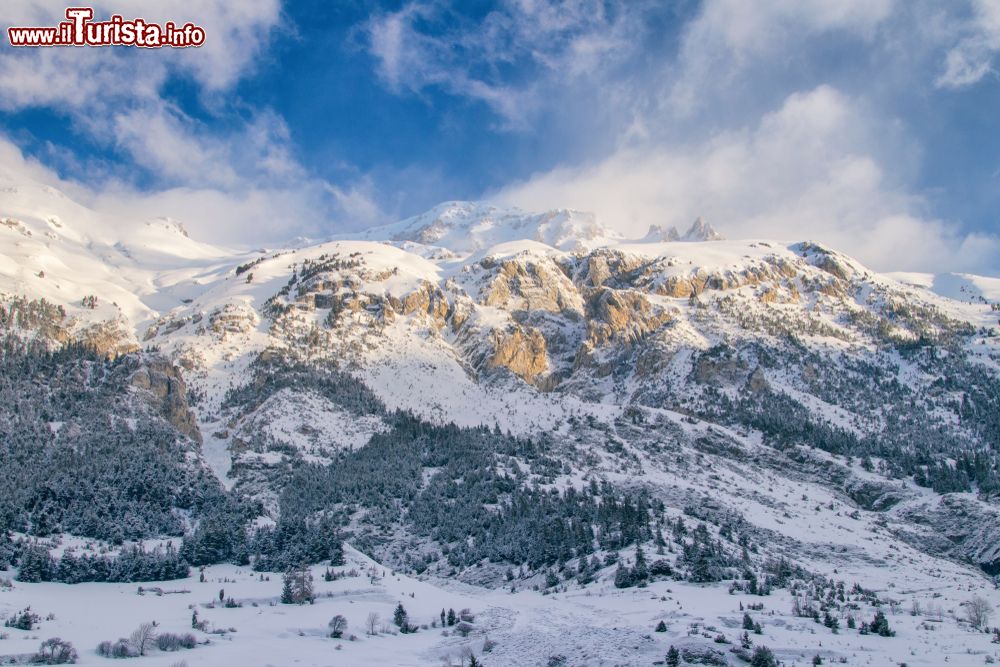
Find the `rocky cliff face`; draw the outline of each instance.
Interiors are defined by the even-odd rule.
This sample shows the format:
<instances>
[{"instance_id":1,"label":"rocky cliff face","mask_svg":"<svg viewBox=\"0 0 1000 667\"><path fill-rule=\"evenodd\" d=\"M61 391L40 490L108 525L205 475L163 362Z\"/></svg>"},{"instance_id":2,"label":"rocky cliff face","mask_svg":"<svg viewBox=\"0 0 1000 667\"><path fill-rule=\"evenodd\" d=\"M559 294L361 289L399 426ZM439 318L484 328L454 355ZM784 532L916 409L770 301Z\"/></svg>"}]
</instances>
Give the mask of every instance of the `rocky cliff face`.
<instances>
[{"instance_id":1,"label":"rocky cliff face","mask_svg":"<svg viewBox=\"0 0 1000 667\"><path fill-rule=\"evenodd\" d=\"M517 327L510 331L504 332L494 330L492 334L493 352L486 362L486 368L506 368L529 384L534 384L537 378L546 372L548 368L546 353L545 340L538 330Z\"/></svg>"},{"instance_id":2,"label":"rocky cliff face","mask_svg":"<svg viewBox=\"0 0 1000 667\"><path fill-rule=\"evenodd\" d=\"M202 438L195 416L189 406L187 388L180 370L166 359L159 358L150 360L132 374L130 381L131 386L143 392L148 402L172 425L180 432L201 444Z\"/></svg>"},{"instance_id":3,"label":"rocky cliff face","mask_svg":"<svg viewBox=\"0 0 1000 667\"><path fill-rule=\"evenodd\" d=\"M109 359L137 351L139 347L131 324L118 313L109 319L91 318L69 315L64 307L42 299L32 299L16 296L5 296L0 293L0 333L8 334L21 339L38 341L53 349L72 344L79 345Z\"/></svg>"},{"instance_id":4,"label":"rocky cliff face","mask_svg":"<svg viewBox=\"0 0 1000 667\"><path fill-rule=\"evenodd\" d=\"M926 549L960 560L974 563L985 572L991 575L1000 575L1000 511L995 507L961 495L946 495L939 498L926 499L908 504L896 510L896 514L907 522L925 529L911 532L905 530L901 532L903 537L919 548Z\"/></svg>"}]
</instances>

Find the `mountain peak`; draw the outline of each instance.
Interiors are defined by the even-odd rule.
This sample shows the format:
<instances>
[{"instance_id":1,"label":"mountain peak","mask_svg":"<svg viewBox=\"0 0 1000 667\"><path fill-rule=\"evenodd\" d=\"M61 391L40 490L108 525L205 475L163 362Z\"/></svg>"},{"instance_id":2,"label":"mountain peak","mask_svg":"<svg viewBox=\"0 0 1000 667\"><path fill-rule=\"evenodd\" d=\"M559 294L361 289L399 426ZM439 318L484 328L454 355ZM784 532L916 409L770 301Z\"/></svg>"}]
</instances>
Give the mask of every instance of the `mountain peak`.
<instances>
[{"instance_id":1,"label":"mountain peak","mask_svg":"<svg viewBox=\"0 0 1000 667\"><path fill-rule=\"evenodd\" d=\"M147 227L155 227L162 228L168 231L176 233L186 238L190 238L190 235L184 225L179 221L170 217L159 217L148 221L145 223Z\"/></svg>"},{"instance_id":2,"label":"mountain peak","mask_svg":"<svg viewBox=\"0 0 1000 667\"><path fill-rule=\"evenodd\" d=\"M724 240L725 237L718 232L699 215L688 230L680 240L687 241L709 241Z\"/></svg>"},{"instance_id":3,"label":"mountain peak","mask_svg":"<svg viewBox=\"0 0 1000 667\"><path fill-rule=\"evenodd\" d=\"M487 249L503 243L526 240L534 241L567 251L575 250L595 245L604 240L619 238L618 234L600 224L592 213L566 209L556 209L539 213L529 213L517 208L507 208L481 202L450 201L438 205L424 213L391 225L370 230L363 236L373 240L407 241L446 248L456 253L469 253Z\"/></svg>"},{"instance_id":4,"label":"mountain peak","mask_svg":"<svg viewBox=\"0 0 1000 667\"><path fill-rule=\"evenodd\" d=\"M675 226L665 226L654 224L650 225L646 234L640 241L653 243L660 242L696 242L724 240L725 237L718 233L712 226L705 222L703 218L699 216L683 236L679 232Z\"/></svg>"},{"instance_id":5,"label":"mountain peak","mask_svg":"<svg viewBox=\"0 0 1000 667\"><path fill-rule=\"evenodd\" d=\"M648 242L675 242L680 240L679 232L675 226L664 227L660 225L653 224L649 226L648 232L642 240Z\"/></svg>"}]
</instances>

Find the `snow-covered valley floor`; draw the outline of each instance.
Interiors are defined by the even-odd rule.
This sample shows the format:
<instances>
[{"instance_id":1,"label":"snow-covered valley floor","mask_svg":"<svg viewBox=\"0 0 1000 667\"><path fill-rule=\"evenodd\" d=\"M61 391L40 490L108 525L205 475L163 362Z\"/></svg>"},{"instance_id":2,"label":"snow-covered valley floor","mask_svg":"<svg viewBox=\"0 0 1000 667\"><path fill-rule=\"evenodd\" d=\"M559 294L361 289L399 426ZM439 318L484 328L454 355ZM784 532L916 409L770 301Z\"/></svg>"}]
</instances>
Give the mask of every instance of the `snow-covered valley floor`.
<instances>
[{"instance_id":1,"label":"snow-covered valley floor","mask_svg":"<svg viewBox=\"0 0 1000 667\"><path fill-rule=\"evenodd\" d=\"M332 570L346 576L325 582L323 566L312 567L316 597L314 605L280 605L281 577L273 574L265 580L247 568L226 565L206 568L204 583L195 569L187 580L143 584L143 595L136 584L28 584L16 582L0 590L0 613L5 618L28 606L43 619L32 631L4 628L0 648L3 661L35 652L41 641L56 636L72 642L79 653L79 664L106 664L96 650L99 641L127 637L142 622L156 622L156 632L194 633L200 643L195 649L170 652L156 650L128 661L152 667L177 665L316 666L355 665L456 665L472 651L484 665L661 665L670 645L711 647L723 652L733 664L743 664L728 650L741 642L744 605L763 632L749 635L755 645L766 645L787 665L811 665L818 654L825 664L872 665L987 665L1000 656L1000 645L991 643L992 635L975 631L962 621L961 600L971 590L994 600L998 597L986 581L958 568L928 576L916 576L909 588L900 572L871 570L868 582L883 598L900 602L884 608L896 637L864 636L842 624L837 634L809 618L792 616L792 599L786 589L762 597L729 593L726 583L706 586L674 581L656 581L645 588L615 589L605 571L599 581L583 589L572 584L566 592L544 595L532 590L488 590L451 582L425 582L391 572L353 549L347 549L347 564ZM470 610L476 616L468 637L440 624L441 609ZM396 604L402 602L418 632L399 635L391 621ZM339 613L349 622L342 639L330 639L327 622ZM242 606L230 609L219 603L220 589ZM372 612L378 615L376 636L367 634L366 622ZM207 631L191 630L192 613L207 624ZM870 619L874 610L863 605L857 614L859 620ZM665 622L667 632L653 631L660 619ZM920 605L921 613L912 614L914 600ZM549 662L560 655L566 662Z\"/></svg>"}]
</instances>

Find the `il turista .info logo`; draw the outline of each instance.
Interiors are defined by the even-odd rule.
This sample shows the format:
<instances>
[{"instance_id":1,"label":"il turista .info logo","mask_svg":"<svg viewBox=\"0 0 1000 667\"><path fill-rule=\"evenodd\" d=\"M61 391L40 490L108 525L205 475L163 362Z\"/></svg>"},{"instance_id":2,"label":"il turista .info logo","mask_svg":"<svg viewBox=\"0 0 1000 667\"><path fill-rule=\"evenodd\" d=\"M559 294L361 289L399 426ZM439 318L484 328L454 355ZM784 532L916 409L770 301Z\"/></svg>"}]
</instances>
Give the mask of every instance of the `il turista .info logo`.
<instances>
[{"instance_id":1,"label":"il turista .info logo","mask_svg":"<svg viewBox=\"0 0 1000 667\"><path fill-rule=\"evenodd\" d=\"M9 27L7 31L10 44L15 47L73 47L96 46L130 46L144 48L175 48L198 47L204 44L207 35L204 28L191 22L180 24L170 21L161 24L140 18L126 19L119 15L112 15L107 21L93 21L94 11L88 7L70 7L65 10L66 20L55 26L39 27L31 26Z\"/></svg>"}]
</instances>

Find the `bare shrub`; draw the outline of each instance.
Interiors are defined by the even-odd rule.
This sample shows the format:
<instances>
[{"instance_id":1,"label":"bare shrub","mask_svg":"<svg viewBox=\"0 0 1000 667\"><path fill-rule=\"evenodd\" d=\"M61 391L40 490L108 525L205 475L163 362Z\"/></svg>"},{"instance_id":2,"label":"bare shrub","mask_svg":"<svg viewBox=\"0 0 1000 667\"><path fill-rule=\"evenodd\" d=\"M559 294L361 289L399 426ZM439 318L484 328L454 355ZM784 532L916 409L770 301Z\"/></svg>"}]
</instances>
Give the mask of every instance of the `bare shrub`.
<instances>
[{"instance_id":1,"label":"bare shrub","mask_svg":"<svg viewBox=\"0 0 1000 667\"><path fill-rule=\"evenodd\" d=\"M153 646L156 638L155 627L150 623L143 623L130 634L129 642L133 650L140 656L145 656L147 651Z\"/></svg>"},{"instance_id":2,"label":"bare shrub","mask_svg":"<svg viewBox=\"0 0 1000 667\"><path fill-rule=\"evenodd\" d=\"M31 659L32 664L54 665L69 664L75 663L78 657L77 653L70 642L64 641L59 638L55 637L46 640L41 644L39 650Z\"/></svg>"},{"instance_id":3,"label":"bare shrub","mask_svg":"<svg viewBox=\"0 0 1000 667\"><path fill-rule=\"evenodd\" d=\"M342 615L336 615L329 621L328 626L331 638L341 638L347 627L347 619Z\"/></svg>"},{"instance_id":4,"label":"bare shrub","mask_svg":"<svg viewBox=\"0 0 1000 667\"><path fill-rule=\"evenodd\" d=\"M377 632L380 622L380 616L375 612L370 612L367 617L365 622L366 634L374 636Z\"/></svg>"},{"instance_id":5,"label":"bare shrub","mask_svg":"<svg viewBox=\"0 0 1000 667\"><path fill-rule=\"evenodd\" d=\"M966 620L977 629L984 629L988 624L993 609L989 602L984 598L980 596L974 596L973 598L961 604L965 609Z\"/></svg>"}]
</instances>

